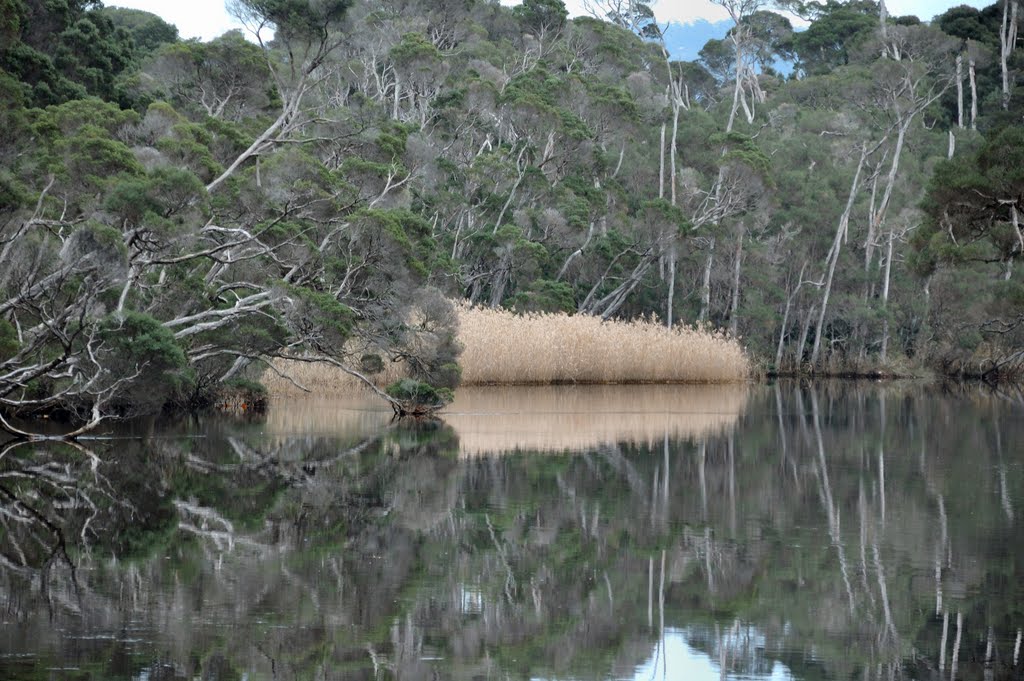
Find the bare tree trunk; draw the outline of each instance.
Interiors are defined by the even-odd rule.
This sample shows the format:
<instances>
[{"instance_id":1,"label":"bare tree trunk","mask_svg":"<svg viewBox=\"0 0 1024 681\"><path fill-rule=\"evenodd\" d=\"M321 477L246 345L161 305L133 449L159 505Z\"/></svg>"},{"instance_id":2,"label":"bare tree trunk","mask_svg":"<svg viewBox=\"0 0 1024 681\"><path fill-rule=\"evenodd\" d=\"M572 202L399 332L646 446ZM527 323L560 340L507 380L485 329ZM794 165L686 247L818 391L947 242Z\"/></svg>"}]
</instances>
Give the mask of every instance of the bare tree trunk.
<instances>
[{"instance_id":1,"label":"bare tree trunk","mask_svg":"<svg viewBox=\"0 0 1024 681\"><path fill-rule=\"evenodd\" d=\"M677 153L678 127L681 104L678 96L673 95L673 102L674 111L672 136L670 150L670 162L671 202L674 207L677 203ZM667 327L671 328L673 324L673 312L675 288L677 256L676 242L673 236L669 256L669 268L668 295L666 321ZM666 128L663 124L662 135L664 136ZM660 198L664 198L662 194Z\"/></svg>"},{"instance_id":2,"label":"bare tree trunk","mask_svg":"<svg viewBox=\"0 0 1024 681\"><path fill-rule=\"evenodd\" d=\"M970 53L970 42L968 41L969 58L968 67L968 71L971 94L971 119L970 126L973 131L977 129L978 104L976 75L976 61Z\"/></svg>"},{"instance_id":3,"label":"bare tree trunk","mask_svg":"<svg viewBox=\"0 0 1024 681\"><path fill-rule=\"evenodd\" d=\"M698 316L698 320L703 322L708 320L710 310L711 272L713 261L716 242L715 238L711 237L703 274L701 298L701 308Z\"/></svg>"},{"instance_id":4,"label":"bare tree trunk","mask_svg":"<svg viewBox=\"0 0 1024 681\"><path fill-rule=\"evenodd\" d=\"M1016 0L1004 0L1004 9L1000 37L1001 48L1000 55L1002 82L1002 109L1008 110L1011 95L1008 64L1008 60L1015 48L1017 39L1018 7Z\"/></svg>"},{"instance_id":5,"label":"bare tree trunk","mask_svg":"<svg viewBox=\"0 0 1024 681\"><path fill-rule=\"evenodd\" d=\"M956 140L953 130L948 130L948 142L947 159L951 160L955 156Z\"/></svg>"},{"instance_id":6,"label":"bare tree trunk","mask_svg":"<svg viewBox=\"0 0 1024 681\"><path fill-rule=\"evenodd\" d=\"M812 366L817 364L821 347L821 343L825 318L836 266L840 255L842 240L845 233L856 196L862 170L867 154L866 145L862 145L861 153L856 173L852 183L846 207L840 219L835 238L829 254L829 264L818 322L816 328L816 335L812 351L811 360Z\"/></svg>"},{"instance_id":7,"label":"bare tree trunk","mask_svg":"<svg viewBox=\"0 0 1024 681\"><path fill-rule=\"evenodd\" d=\"M956 58L956 78L958 114L958 128L964 129L964 99L963 76L963 54L958 54Z\"/></svg>"},{"instance_id":8,"label":"bare tree trunk","mask_svg":"<svg viewBox=\"0 0 1024 681\"><path fill-rule=\"evenodd\" d=\"M784 342L788 326L788 322L792 301L792 295L789 295L786 301L783 318L780 327L777 349L775 357L775 365L777 371L781 365L784 346Z\"/></svg>"},{"instance_id":9,"label":"bare tree trunk","mask_svg":"<svg viewBox=\"0 0 1024 681\"><path fill-rule=\"evenodd\" d=\"M742 56L739 49L739 45L737 43L736 71L734 87L733 100L727 125L726 133L732 132L737 111L740 105L740 95L742 84Z\"/></svg>"},{"instance_id":10,"label":"bare tree trunk","mask_svg":"<svg viewBox=\"0 0 1024 681\"><path fill-rule=\"evenodd\" d=\"M664 122L661 127L660 140L660 157L659 180L659 198L664 198L665 192L665 158L666 130L667 126Z\"/></svg>"},{"instance_id":11,"label":"bare tree trunk","mask_svg":"<svg viewBox=\"0 0 1024 681\"><path fill-rule=\"evenodd\" d=\"M894 233L890 229L888 241L888 248L884 275L882 297L883 327L883 331L880 356L882 362L887 361L887 352L889 337L889 323L887 306L889 296L891 267L893 252Z\"/></svg>"},{"instance_id":12,"label":"bare tree trunk","mask_svg":"<svg viewBox=\"0 0 1024 681\"><path fill-rule=\"evenodd\" d=\"M671 189L670 193L672 206L676 206L677 202L677 146L679 122L680 110L680 106L677 101L674 106L673 127L670 154L671 166L670 171Z\"/></svg>"},{"instance_id":13,"label":"bare tree trunk","mask_svg":"<svg viewBox=\"0 0 1024 681\"><path fill-rule=\"evenodd\" d=\"M738 333L738 304L740 293L740 284L744 234L745 232L743 225L741 224L739 233L737 237L736 247L734 255L734 263L732 296L730 308L730 334L735 338Z\"/></svg>"},{"instance_id":14,"label":"bare tree trunk","mask_svg":"<svg viewBox=\"0 0 1024 681\"><path fill-rule=\"evenodd\" d=\"M671 329L673 325L674 299L676 275L677 255L676 246L674 242L670 249L669 257L668 278L668 296L667 303L666 326Z\"/></svg>"},{"instance_id":15,"label":"bare tree trunk","mask_svg":"<svg viewBox=\"0 0 1024 681\"><path fill-rule=\"evenodd\" d=\"M811 323L816 311L816 305L812 305L806 314L802 328L799 340L794 351L794 356L795 362L799 365L802 361Z\"/></svg>"},{"instance_id":16,"label":"bare tree trunk","mask_svg":"<svg viewBox=\"0 0 1024 681\"><path fill-rule=\"evenodd\" d=\"M903 120L898 123L897 139L888 175L886 179L886 184L880 204L872 217L872 224L876 235L884 223L896 181L907 132L915 114L911 114Z\"/></svg>"}]
</instances>

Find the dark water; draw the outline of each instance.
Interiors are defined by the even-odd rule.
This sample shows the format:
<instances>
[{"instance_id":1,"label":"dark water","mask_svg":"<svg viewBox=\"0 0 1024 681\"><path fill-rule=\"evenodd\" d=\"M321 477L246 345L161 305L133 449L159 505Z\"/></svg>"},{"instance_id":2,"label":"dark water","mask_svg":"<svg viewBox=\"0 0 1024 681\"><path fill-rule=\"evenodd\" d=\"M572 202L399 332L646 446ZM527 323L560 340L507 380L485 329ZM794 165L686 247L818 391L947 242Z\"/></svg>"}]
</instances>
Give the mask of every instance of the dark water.
<instances>
[{"instance_id":1,"label":"dark water","mask_svg":"<svg viewBox=\"0 0 1024 681\"><path fill-rule=\"evenodd\" d=\"M744 389L574 389L463 391L445 423L395 426L384 412L357 405L320 402L280 405L265 417L208 418L145 428L144 438L87 442L86 446L18 445L0 449L0 679L638 679L1010 679L1024 673L1024 407L1020 393L910 386L786 385Z\"/></svg>"}]
</instances>

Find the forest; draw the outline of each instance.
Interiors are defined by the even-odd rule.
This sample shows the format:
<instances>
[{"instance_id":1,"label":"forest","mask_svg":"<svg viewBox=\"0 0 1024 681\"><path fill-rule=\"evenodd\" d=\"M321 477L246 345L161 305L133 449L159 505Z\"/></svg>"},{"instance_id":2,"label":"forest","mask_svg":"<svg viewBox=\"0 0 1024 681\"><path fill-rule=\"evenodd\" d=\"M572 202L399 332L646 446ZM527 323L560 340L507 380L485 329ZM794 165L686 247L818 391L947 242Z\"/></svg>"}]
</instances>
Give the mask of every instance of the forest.
<instances>
[{"instance_id":1,"label":"forest","mask_svg":"<svg viewBox=\"0 0 1024 681\"><path fill-rule=\"evenodd\" d=\"M275 358L327 363L369 381L388 363L403 362L412 379L447 389L458 383L457 305L466 304L524 312L556 312L722 329L739 338L763 372L828 374L930 370L951 375L1013 376L1024 364L1024 285L1015 264L1024 252L1024 139L1019 0L1000 0L987 8L955 7L936 17L890 16L883 1L713 0L733 17L727 37L708 42L693 63L669 58L650 5L632 0L591 0L594 15L570 18L562 0L526 0L513 8L488 0L236 0L230 8L246 27L207 42L179 39L176 28L147 12L105 7L93 0L0 0L0 428L17 433L12 417L65 412L85 430L112 416L207 404L225 389L250 389Z\"/></svg>"}]
</instances>

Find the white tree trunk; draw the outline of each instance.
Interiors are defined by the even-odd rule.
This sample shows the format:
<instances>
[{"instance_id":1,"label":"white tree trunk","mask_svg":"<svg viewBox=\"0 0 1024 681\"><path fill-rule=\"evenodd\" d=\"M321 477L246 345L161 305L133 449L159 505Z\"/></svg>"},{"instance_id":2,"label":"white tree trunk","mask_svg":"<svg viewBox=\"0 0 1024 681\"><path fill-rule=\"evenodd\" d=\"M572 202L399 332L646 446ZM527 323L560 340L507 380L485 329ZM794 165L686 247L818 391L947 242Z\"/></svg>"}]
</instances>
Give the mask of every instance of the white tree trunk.
<instances>
[{"instance_id":1,"label":"white tree trunk","mask_svg":"<svg viewBox=\"0 0 1024 681\"><path fill-rule=\"evenodd\" d=\"M970 126L972 130L977 130L978 103L976 76L976 62L974 58L969 55L968 71L971 94L971 117Z\"/></svg>"},{"instance_id":2,"label":"white tree trunk","mask_svg":"<svg viewBox=\"0 0 1024 681\"><path fill-rule=\"evenodd\" d=\"M738 334L738 303L740 295L740 284L744 234L745 230L741 224L739 235L737 237L736 247L734 255L734 263L732 296L730 308L730 333L734 339Z\"/></svg>"},{"instance_id":3,"label":"white tree trunk","mask_svg":"<svg viewBox=\"0 0 1024 681\"><path fill-rule=\"evenodd\" d=\"M964 129L964 99L963 76L963 55L959 54L956 58L956 79L957 93L958 115L958 128Z\"/></svg>"},{"instance_id":4,"label":"white tree trunk","mask_svg":"<svg viewBox=\"0 0 1024 681\"><path fill-rule=\"evenodd\" d=\"M856 173L852 183L846 207L839 221L835 238L832 247L829 252L828 265L828 270L816 332L811 358L811 364L816 365L818 361L821 345L824 323L835 270L840 254L843 236L845 233L856 196L861 174L867 154L866 145L863 145Z\"/></svg>"},{"instance_id":5,"label":"white tree trunk","mask_svg":"<svg viewBox=\"0 0 1024 681\"><path fill-rule=\"evenodd\" d=\"M711 288L710 284L712 268L716 243L716 239L713 236L710 240L709 249L704 268L701 293L701 308L698 316L698 320L703 322L708 320L710 309L710 292Z\"/></svg>"},{"instance_id":6,"label":"white tree trunk","mask_svg":"<svg viewBox=\"0 0 1024 681\"><path fill-rule=\"evenodd\" d=\"M890 230L888 241L888 249L884 274L882 298L883 324L883 331L880 356L882 362L887 361L887 352L889 337L889 325L887 305L889 296L891 267L893 253L894 233Z\"/></svg>"}]
</instances>

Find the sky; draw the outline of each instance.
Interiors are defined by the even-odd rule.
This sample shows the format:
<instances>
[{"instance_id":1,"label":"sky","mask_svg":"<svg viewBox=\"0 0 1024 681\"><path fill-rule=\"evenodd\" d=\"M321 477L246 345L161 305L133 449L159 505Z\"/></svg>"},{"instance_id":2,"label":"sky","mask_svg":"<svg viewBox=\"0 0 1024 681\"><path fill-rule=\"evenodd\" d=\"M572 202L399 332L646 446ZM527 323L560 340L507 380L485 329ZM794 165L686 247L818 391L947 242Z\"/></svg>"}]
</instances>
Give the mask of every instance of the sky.
<instances>
[{"instance_id":1,"label":"sky","mask_svg":"<svg viewBox=\"0 0 1024 681\"><path fill-rule=\"evenodd\" d=\"M107 5L134 8L152 12L178 27L180 35L184 38L197 37L208 41L233 28L240 28L240 24L226 12L223 1L214 0L108 0ZM656 0L651 4L660 23L673 22L690 23L702 19L713 22L728 18L723 9L708 0ZM995 0L886 0L890 15L901 15L914 14L926 21L950 7L966 3L978 7L987 6ZM566 0L566 5L574 15L584 12L582 0ZM502 0L503 4L518 4L512 0Z\"/></svg>"}]
</instances>

